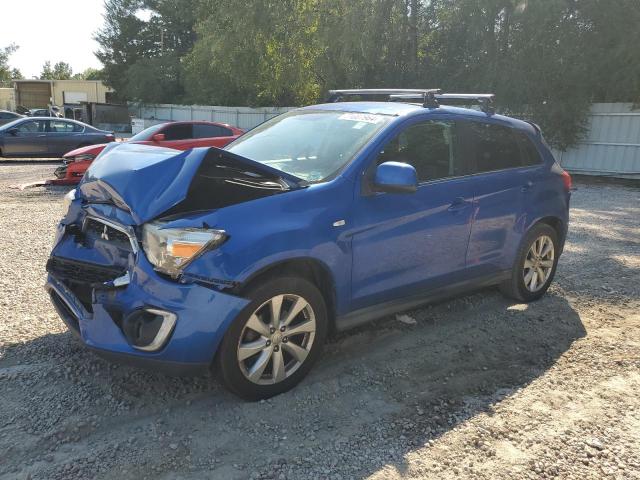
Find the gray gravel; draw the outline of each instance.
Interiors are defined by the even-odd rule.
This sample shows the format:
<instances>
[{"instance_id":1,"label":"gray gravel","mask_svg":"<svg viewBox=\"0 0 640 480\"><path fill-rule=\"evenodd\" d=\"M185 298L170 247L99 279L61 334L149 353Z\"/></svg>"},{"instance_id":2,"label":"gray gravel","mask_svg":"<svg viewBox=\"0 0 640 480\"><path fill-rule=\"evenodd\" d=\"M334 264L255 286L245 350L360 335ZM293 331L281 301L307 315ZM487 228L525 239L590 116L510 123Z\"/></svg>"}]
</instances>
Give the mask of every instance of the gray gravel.
<instances>
[{"instance_id":1,"label":"gray gravel","mask_svg":"<svg viewBox=\"0 0 640 480\"><path fill-rule=\"evenodd\" d=\"M37 188L21 191L7 187L49 176L55 165L3 164L0 173L0 479L282 479L517 478L640 479L640 189L609 184L579 184L573 200L571 235L553 287L544 299L528 306L510 303L492 289L406 313L415 323L392 317L332 339L312 374L296 390L267 401L246 404L226 392L211 377L173 378L104 362L82 348L58 319L43 290L44 268L66 188Z\"/></svg>"}]
</instances>

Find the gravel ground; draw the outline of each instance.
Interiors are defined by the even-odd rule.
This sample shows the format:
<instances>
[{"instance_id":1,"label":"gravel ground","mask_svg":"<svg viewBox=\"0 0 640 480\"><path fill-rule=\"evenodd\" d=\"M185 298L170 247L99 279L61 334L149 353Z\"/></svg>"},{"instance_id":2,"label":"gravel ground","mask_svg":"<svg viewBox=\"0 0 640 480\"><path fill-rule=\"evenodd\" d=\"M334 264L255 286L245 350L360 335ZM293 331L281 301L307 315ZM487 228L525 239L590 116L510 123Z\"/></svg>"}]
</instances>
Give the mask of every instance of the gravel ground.
<instances>
[{"instance_id":1,"label":"gravel ground","mask_svg":"<svg viewBox=\"0 0 640 480\"><path fill-rule=\"evenodd\" d=\"M107 363L81 348L57 317L44 292L45 265L65 189L35 188L19 192L7 186L37 180L51 174L54 165L0 165L0 391L0 479L278 479L519 478L640 479L640 189L616 185L579 183L573 201L571 233L554 284L544 299L528 306L511 303L491 289L407 313L416 323L389 318L332 339L309 378L291 392L260 403L245 403L230 395L209 377L175 378Z\"/></svg>"}]
</instances>

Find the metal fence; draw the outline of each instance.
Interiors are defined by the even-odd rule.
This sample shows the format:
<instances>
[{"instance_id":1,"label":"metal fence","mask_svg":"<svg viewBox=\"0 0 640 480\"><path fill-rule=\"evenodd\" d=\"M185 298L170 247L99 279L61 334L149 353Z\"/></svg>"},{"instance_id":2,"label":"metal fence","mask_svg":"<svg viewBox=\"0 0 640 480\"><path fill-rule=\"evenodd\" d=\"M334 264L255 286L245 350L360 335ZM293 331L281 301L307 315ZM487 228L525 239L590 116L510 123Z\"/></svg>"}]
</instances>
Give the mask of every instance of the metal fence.
<instances>
[{"instance_id":1,"label":"metal fence","mask_svg":"<svg viewBox=\"0 0 640 480\"><path fill-rule=\"evenodd\" d=\"M238 107L183 105L159 104L157 105L148 105L130 106L130 113L135 117L147 120L166 121L177 121L202 120L226 123L245 129L249 129L273 117L290 110L295 107L268 107L260 108Z\"/></svg>"},{"instance_id":2,"label":"metal fence","mask_svg":"<svg viewBox=\"0 0 640 480\"><path fill-rule=\"evenodd\" d=\"M640 110L633 110L633 105L625 103L595 103L592 107L589 117L589 128L587 136L576 146L564 152L555 151L554 154L563 167L572 173L640 179Z\"/></svg>"},{"instance_id":3,"label":"metal fence","mask_svg":"<svg viewBox=\"0 0 640 480\"><path fill-rule=\"evenodd\" d=\"M640 178L640 110L633 110L633 105L625 103L596 103L592 107L589 119L589 130L587 136L573 148L564 152L555 151L556 158L569 172L589 175L610 176L633 178ZM133 116L147 120L162 121L206 120L227 123L246 129L250 129L268 119L290 110L295 107L266 107L262 108L207 106L193 106L160 104L150 105L130 106L130 111Z\"/></svg>"}]
</instances>

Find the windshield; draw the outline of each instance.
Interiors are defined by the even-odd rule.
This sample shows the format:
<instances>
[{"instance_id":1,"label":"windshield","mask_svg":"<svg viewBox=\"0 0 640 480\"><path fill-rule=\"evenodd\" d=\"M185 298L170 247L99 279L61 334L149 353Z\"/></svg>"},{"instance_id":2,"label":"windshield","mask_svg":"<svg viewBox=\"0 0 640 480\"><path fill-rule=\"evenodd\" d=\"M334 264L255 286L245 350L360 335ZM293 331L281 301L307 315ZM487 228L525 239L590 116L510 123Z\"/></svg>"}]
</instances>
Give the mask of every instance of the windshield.
<instances>
[{"instance_id":1,"label":"windshield","mask_svg":"<svg viewBox=\"0 0 640 480\"><path fill-rule=\"evenodd\" d=\"M297 110L276 117L262 124L240 137L226 148L230 152L270 166L310 182L318 182L329 178L349 162L364 145L393 118L393 116L339 111Z\"/></svg>"},{"instance_id":2,"label":"windshield","mask_svg":"<svg viewBox=\"0 0 640 480\"><path fill-rule=\"evenodd\" d=\"M166 125L162 122L161 124L153 125L143 130L137 134L131 137L128 141L145 141L149 140L151 136L152 136Z\"/></svg>"}]
</instances>

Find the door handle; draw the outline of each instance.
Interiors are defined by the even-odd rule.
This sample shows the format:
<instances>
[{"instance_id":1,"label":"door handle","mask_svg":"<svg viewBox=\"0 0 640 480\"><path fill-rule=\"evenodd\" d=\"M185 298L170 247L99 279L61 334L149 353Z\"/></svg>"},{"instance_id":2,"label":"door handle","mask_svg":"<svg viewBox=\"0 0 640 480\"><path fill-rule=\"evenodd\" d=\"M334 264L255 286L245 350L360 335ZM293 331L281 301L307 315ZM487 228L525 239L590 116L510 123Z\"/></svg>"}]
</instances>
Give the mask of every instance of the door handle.
<instances>
[{"instance_id":1,"label":"door handle","mask_svg":"<svg viewBox=\"0 0 640 480\"><path fill-rule=\"evenodd\" d=\"M528 192L533 186L533 182L532 181L528 181L521 187L521 191L524 193Z\"/></svg>"},{"instance_id":2,"label":"door handle","mask_svg":"<svg viewBox=\"0 0 640 480\"><path fill-rule=\"evenodd\" d=\"M456 212L464 209L468 207L471 203L463 198L461 197L457 197L451 204L448 208L448 211L452 212Z\"/></svg>"}]
</instances>

